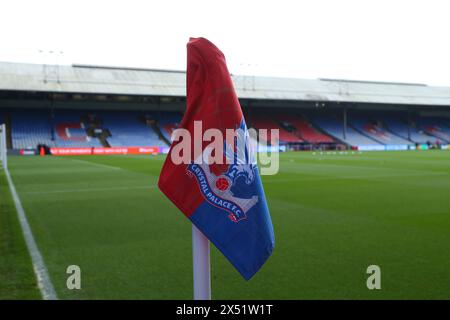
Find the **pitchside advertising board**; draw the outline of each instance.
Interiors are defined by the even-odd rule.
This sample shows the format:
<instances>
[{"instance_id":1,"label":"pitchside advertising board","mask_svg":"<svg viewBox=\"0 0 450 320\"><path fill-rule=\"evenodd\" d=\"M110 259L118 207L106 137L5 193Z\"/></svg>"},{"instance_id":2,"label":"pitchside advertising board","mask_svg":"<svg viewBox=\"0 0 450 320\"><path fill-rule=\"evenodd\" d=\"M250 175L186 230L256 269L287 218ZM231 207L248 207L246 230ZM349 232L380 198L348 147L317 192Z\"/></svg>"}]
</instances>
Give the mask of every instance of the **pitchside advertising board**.
<instances>
[{"instance_id":1,"label":"pitchside advertising board","mask_svg":"<svg viewBox=\"0 0 450 320\"><path fill-rule=\"evenodd\" d=\"M36 155L36 150L34 149L21 149L20 151L20 155L28 156L32 155Z\"/></svg>"},{"instance_id":2,"label":"pitchside advertising board","mask_svg":"<svg viewBox=\"0 0 450 320\"><path fill-rule=\"evenodd\" d=\"M159 147L153 146L151 147L112 147L108 148L104 147L72 147L68 148L56 147L50 148L50 154L57 156L65 156L72 155L76 156L81 155L125 155L129 154L133 155L144 154L150 154L154 155L159 154L167 154L171 148L167 147ZM273 152L286 151L286 146L269 147L259 146L257 152ZM31 155L35 155L40 153L34 149L30 149L21 149L19 154L24 156Z\"/></svg>"},{"instance_id":3,"label":"pitchside advertising board","mask_svg":"<svg viewBox=\"0 0 450 320\"><path fill-rule=\"evenodd\" d=\"M163 147L112 147L108 148L104 147L81 147L79 148L75 147L67 148L55 147L50 149L50 153L55 156L84 155L129 155L127 154L136 155L140 154L147 155L151 154L154 155L162 153L167 153L167 148ZM33 149L22 149L20 152L21 155L35 155L36 151Z\"/></svg>"},{"instance_id":4,"label":"pitchside advertising board","mask_svg":"<svg viewBox=\"0 0 450 320\"><path fill-rule=\"evenodd\" d=\"M357 149L361 151L382 151L401 150L407 150L412 149L415 147L412 145L365 145L360 145L356 147L358 148Z\"/></svg>"},{"instance_id":5,"label":"pitchside advertising board","mask_svg":"<svg viewBox=\"0 0 450 320\"><path fill-rule=\"evenodd\" d=\"M56 156L75 155L124 155L131 154L135 155L140 154L156 154L160 153L158 147L112 147L108 148L100 147L89 148L83 147L85 148L50 148L51 154Z\"/></svg>"},{"instance_id":6,"label":"pitchside advertising board","mask_svg":"<svg viewBox=\"0 0 450 320\"><path fill-rule=\"evenodd\" d=\"M74 147L70 148L59 148L55 147L50 149L51 154L56 156L79 155L125 155L130 154L134 155L141 154L150 154L154 155L159 154L167 154L169 151L169 147L114 147L106 148L98 147L94 148L84 147L78 148ZM401 145L390 145L386 146L358 146L357 149L361 151L374 151L397 150L407 150L416 149L415 146ZM282 152L286 151L286 146L268 147L258 146L257 152ZM38 154L35 149L20 149L20 155L34 155ZM428 145L420 145L418 149L428 149ZM450 149L450 145L441 145L441 149Z\"/></svg>"}]
</instances>

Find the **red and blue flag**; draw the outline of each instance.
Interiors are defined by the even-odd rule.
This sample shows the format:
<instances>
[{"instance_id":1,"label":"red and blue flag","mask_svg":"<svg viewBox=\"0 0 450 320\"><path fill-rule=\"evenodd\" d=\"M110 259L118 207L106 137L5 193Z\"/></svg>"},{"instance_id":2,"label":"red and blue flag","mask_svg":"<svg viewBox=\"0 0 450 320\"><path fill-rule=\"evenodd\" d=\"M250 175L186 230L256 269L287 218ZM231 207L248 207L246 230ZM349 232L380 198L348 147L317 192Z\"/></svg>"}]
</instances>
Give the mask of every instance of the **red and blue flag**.
<instances>
[{"instance_id":1,"label":"red and blue flag","mask_svg":"<svg viewBox=\"0 0 450 320\"><path fill-rule=\"evenodd\" d=\"M158 184L159 188L226 257L245 279L250 279L262 266L272 253L275 244L273 228L253 149L241 141L249 139L245 120L223 54L213 43L203 38L191 38L187 46L187 108L179 127L188 131L194 139L190 142L194 152L190 163L175 164L171 156L180 140L173 142L161 172ZM203 138L195 136L194 123L201 120L201 134L210 129L217 129L223 134L224 140L219 142L223 147L223 163L210 163L194 160L205 157L210 142L202 140L200 154L195 154L195 141ZM240 130L245 135L237 135L232 144L227 144L226 129ZM244 146L243 153L236 150L238 146Z\"/></svg>"}]
</instances>

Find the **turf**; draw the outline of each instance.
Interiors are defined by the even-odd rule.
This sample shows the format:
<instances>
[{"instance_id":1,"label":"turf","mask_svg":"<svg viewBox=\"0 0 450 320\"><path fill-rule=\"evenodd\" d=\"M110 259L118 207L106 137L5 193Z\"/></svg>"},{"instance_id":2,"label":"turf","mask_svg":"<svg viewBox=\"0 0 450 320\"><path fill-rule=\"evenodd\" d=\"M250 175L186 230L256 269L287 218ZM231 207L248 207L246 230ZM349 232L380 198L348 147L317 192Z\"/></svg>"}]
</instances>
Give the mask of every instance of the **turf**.
<instances>
[{"instance_id":1,"label":"turf","mask_svg":"<svg viewBox=\"0 0 450 320\"><path fill-rule=\"evenodd\" d=\"M276 247L273 255L259 273L249 282L244 281L226 259L213 247L211 256L213 298L218 299L391 299L450 299L450 151L407 151L334 154L306 153L286 153L281 155L280 172L273 176L264 176L263 180L276 235ZM155 186L165 156L82 156L78 157L10 157L10 171L59 297L65 299L190 299L192 294L191 228L189 222ZM372 264L381 266L382 290L368 290L366 286L366 268ZM65 269L72 264L80 265L82 290L67 290Z\"/></svg>"},{"instance_id":2,"label":"turf","mask_svg":"<svg viewBox=\"0 0 450 320\"><path fill-rule=\"evenodd\" d=\"M4 171L0 169L0 300L7 299L39 299L41 298L33 271L29 254L27 250L20 226L17 214L7 183Z\"/></svg>"}]
</instances>

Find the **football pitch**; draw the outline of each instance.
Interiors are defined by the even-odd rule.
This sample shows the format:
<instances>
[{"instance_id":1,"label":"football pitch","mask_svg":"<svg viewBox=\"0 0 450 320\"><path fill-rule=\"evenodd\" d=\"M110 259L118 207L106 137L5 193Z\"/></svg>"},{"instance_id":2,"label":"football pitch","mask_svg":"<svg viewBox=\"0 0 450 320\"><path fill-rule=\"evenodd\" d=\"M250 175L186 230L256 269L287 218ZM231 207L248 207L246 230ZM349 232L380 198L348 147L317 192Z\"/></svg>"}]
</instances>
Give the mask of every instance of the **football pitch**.
<instances>
[{"instance_id":1,"label":"football pitch","mask_svg":"<svg viewBox=\"0 0 450 320\"><path fill-rule=\"evenodd\" d=\"M276 245L273 255L252 280L246 282L216 248L211 249L212 295L214 299L450 299L450 151L387 152L312 153L306 152L280 154L280 173L262 178L275 230ZM59 299L192 299L191 223L158 189L156 184L165 156L151 156L9 157L9 169ZM81 290L68 290L66 269L70 264L81 267ZM381 290L367 290L368 265L378 265L381 269Z\"/></svg>"}]
</instances>

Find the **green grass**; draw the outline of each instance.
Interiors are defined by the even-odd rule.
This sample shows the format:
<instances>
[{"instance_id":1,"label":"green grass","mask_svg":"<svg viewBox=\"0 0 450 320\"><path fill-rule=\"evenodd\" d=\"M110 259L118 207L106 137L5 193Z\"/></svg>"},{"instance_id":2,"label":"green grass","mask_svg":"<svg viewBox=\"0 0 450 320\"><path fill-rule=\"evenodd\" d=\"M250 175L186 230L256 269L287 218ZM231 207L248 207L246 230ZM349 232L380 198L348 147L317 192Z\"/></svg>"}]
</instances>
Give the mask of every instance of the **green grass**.
<instances>
[{"instance_id":1,"label":"green grass","mask_svg":"<svg viewBox=\"0 0 450 320\"><path fill-rule=\"evenodd\" d=\"M20 226L15 207L11 197L4 171L0 169L0 300L7 299L39 299L41 298L33 271L29 254L27 250Z\"/></svg>"},{"instance_id":2,"label":"green grass","mask_svg":"<svg viewBox=\"0 0 450 320\"><path fill-rule=\"evenodd\" d=\"M347 154L282 153L279 175L262 177L276 235L276 247L273 255L259 273L248 283L214 247L211 254L213 298L218 299L391 299L450 299L450 151L410 151L405 152L374 152ZM189 222L155 186L164 156L87 156L82 157L10 157L10 171L59 297L65 299L190 299L192 295L191 229ZM66 288L66 267L72 264L80 265L82 272L82 289L71 291ZM369 291L366 286L366 267L374 263L381 267L382 290Z\"/></svg>"}]
</instances>

